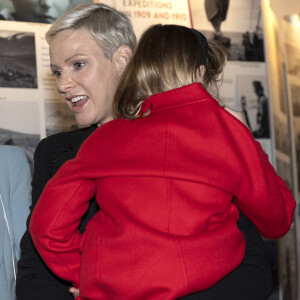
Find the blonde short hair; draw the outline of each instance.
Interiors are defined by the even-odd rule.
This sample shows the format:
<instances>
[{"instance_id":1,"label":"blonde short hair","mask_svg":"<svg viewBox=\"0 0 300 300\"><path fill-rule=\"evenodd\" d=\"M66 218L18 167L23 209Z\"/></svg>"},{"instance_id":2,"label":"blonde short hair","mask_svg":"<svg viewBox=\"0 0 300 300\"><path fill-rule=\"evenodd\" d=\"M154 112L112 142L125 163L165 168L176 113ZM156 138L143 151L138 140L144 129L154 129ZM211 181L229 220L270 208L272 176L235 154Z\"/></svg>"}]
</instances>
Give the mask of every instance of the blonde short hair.
<instances>
[{"instance_id":1,"label":"blonde short hair","mask_svg":"<svg viewBox=\"0 0 300 300\"><path fill-rule=\"evenodd\" d=\"M46 39L49 44L53 37L63 30L68 30L70 29L76 31L84 28L97 42L103 51L106 58L110 60L117 49L122 45L126 45L133 51L136 45L136 38L131 21L127 15L112 8L104 4L97 3L93 4L80 5L68 11L59 18L52 25L46 34Z\"/></svg>"}]
</instances>

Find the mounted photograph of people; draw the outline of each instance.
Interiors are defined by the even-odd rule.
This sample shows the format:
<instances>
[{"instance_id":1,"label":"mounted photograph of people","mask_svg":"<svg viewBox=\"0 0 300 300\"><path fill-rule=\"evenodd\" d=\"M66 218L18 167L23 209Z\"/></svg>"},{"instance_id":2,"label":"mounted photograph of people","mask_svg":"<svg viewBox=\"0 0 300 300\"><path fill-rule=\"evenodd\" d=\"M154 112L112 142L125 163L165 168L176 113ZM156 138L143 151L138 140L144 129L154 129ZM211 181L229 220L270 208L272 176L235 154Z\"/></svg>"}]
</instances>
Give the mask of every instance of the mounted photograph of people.
<instances>
[{"instance_id":1,"label":"mounted photograph of people","mask_svg":"<svg viewBox=\"0 0 300 300\"><path fill-rule=\"evenodd\" d=\"M52 23L65 12L76 5L81 4L88 3L92 3L92 0L28 0L2 0L0 4L0 20L18 21L40 23Z\"/></svg>"}]
</instances>

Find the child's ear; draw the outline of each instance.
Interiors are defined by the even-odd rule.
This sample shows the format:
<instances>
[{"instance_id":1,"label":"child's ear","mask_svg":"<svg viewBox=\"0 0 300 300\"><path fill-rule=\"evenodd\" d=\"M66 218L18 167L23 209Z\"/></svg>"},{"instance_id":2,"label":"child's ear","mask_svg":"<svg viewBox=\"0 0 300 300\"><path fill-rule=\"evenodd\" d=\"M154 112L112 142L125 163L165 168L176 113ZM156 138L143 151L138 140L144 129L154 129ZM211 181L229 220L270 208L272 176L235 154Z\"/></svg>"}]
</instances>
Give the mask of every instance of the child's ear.
<instances>
[{"instance_id":1,"label":"child's ear","mask_svg":"<svg viewBox=\"0 0 300 300\"><path fill-rule=\"evenodd\" d=\"M114 54L113 59L120 73L122 73L128 64L131 58L132 54L132 52L130 48L126 45L123 45L119 47Z\"/></svg>"},{"instance_id":2,"label":"child's ear","mask_svg":"<svg viewBox=\"0 0 300 300\"><path fill-rule=\"evenodd\" d=\"M197 80L198 78L199 82L202 82L203 81L203 77L204 77L206 71L206 67L204 65L200 65L197 70Z\"/></svg>"}]
</instances>

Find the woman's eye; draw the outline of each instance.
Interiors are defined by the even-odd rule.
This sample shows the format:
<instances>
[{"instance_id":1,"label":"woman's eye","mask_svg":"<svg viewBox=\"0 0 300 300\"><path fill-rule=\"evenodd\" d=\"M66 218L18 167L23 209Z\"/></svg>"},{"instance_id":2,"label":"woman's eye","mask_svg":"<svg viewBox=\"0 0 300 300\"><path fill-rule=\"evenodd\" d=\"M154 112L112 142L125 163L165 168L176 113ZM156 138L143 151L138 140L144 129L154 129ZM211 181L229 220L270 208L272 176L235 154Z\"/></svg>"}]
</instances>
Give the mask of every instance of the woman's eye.
<instances>
[{"instance_id":1,"label":"woman's eye","mask_svg":"<svg viewBox=\"0 0 300 300\"><path fill-rule=\"evenodd\" d=\"M75 69L79 69L83 67L84 65L84 63L80 62L75 62L74 65Z\"/></svg>"},{"instance_id":2,"label":"woman's eye","mask_svg":"<svg viewBox=\"0 0 300 300\"><path fill-rule=\"evenodd\" d=\"M53 70L55 71L52 71L52 75L57 78L59 78L61 75L61 71L57 70Z\"/></svg>"}]
</instances>

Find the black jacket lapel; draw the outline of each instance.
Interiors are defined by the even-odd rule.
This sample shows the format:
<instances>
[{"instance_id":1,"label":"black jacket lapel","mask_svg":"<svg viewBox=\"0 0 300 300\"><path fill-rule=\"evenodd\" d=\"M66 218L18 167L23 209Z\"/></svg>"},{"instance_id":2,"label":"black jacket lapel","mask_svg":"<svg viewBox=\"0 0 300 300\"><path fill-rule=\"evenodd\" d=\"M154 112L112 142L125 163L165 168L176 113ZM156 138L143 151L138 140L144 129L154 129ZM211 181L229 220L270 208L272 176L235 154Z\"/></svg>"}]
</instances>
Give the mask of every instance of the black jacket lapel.
<instances>
[{"instance_id":1,"label":"black jacket lapel","mask_svg":"<svg viewBox=\"0 0 300 300\"><path fill-rule=\"evenodd\" d=\"M53 153L53 157L50 175L51 178L63 164L67 161L74 158L76 155L79 149L82 144L89 136L91 134L97 129L97 125L93 125L87 128L84 128L70 132L65 136L64 142L60 144L55 153Z\"/></svg>"}]
</instances>

